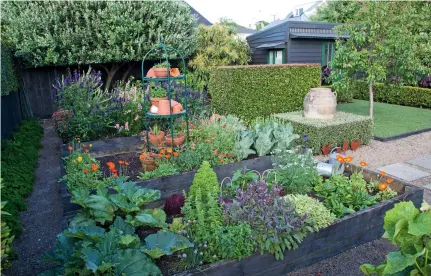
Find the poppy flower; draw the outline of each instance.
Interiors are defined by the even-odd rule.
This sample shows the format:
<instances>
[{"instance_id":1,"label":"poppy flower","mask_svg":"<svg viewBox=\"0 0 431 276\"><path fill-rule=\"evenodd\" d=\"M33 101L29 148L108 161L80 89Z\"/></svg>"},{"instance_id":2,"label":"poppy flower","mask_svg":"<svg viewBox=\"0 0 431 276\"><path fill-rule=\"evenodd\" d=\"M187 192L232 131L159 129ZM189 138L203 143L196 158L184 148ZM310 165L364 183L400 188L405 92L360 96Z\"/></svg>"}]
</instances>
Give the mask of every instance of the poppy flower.
<instances>
[{"instance_id":1,"label":"poppy flower","mask_svg":"<svg viewBox=\"0 0 431 276\"><path fill-rule=\"evenodd\" d=\"M381 171L379 174L382 176L386 176L386 172L385 171Z\"/></svg>"},{"instance_id":2,"label":"poppy flower","mask_svg":"<svg viewBox=\"0 0 431 276\"><path fill-rule=\"evenodd\" d=\"M391 183L394 181L392 178L387 178L386 181L386 183L390 184Z\"/></svg>"},{"instance_id":3,"label":"poppy flower","mask_svg":"<svg viewBox=\"0 0 431 276\"><path fill-rule=\"evenodd\" d=\"M71 151L73 150L72 146L68 146L68 150Z\"/></svg>"},{"instance_id":4,"label":"poppy flower","mask_svg":"<svg viewBox=\"0 0 431 276\"><path fill-rule=\"evenodd\" d=\"M125 165L128 166L129 166L129 162L125 162Z\"/></svg>"},{"instance_id":5,"label":"poppy flower","mask_svg":"<svg viewBox=\"0 0 431 276\"><path fill-rule=\"evenodd\" d=\"M79 156L77 159L78 162L82 162L83 158L82 156Z\"/></svg>"},{"instance_id":6,"label":"poppy flower","mask_svg":"<svg viewBox=\"0 0 431 276\"><path fill-rule=\"evenodd\" d=\"M344 158L344 162L350 162L354 159L353 158L349 156L350 157Z\"/></svg>"},{"instance_id":7,"label":"poppy flower","mask_svg":"<svg viewBox=\"0 0 431 276\"><path fill-rule=\"evenodd\" d=\"M115 174L118 172L116 168L110 168L111 172Z\"/></svg>"},{"instance_id":8,"label":"poppy flower","mask_svg":"<svg viewBox=\"0 0 431 276\"><path fill-rule=\"evenodd\" d=\"M85 175L86 174L88 173L88 169L84 169L83 171Z\"/></svg>"},{"instance_id":9,"label":"poppy flower","mask_svg":"<svg viewBox=\"0 0 431 276\"><path fill-rule=\"evenodd\" d=\"M111 161L110 161L105 164L109 167L108 168L112 169L110 168L115 168L115 164Z\"/></svg>"},{"instance_id":10,"label":"poppy flower","mask_svg":"<svg viewBox=\"0 0 431 276\"><path fill-rule=\"evenodd\" d=\"M381 191L383 191L387 189L388 185L387 183L381 183L378 185L378 189Z\"/></svg>"},{"instance_id":11,"label":"poppy flower","mask_svg":"<svg viewBox=\"0 0 431 276\"><path fill-rule=\"evenodd\" d=\"M98 166L97 164L93 163L91 167L93 171L97 171L99 167Z\"/></svg>"},{"instance_id":12,"label":"poppy flower","mask_svg":"<svg viewBox=\"0 0 431 276\"><path fill-rule=\"evenodd\" d=\"M172 153L173 152L172 148L167 148L166 152L168 153Z\"/></svg>"},{"instance_id":13,"label":"poppy flower","mask_svg":"<svg viewBox=\"0 0 431 276\"><path fill-rule=\"evenodd\" d=\"M118 175L116 171L113 175L114 178L118 178Z\"/></svg>"},{"instance_id":14,"label":"poppy flower","mask_svg":"<svg viewBox=\"0 0 431 276\"><path fill-rule=\"evenodd\" d=\"M221 159L220 162L223 163L224 163L224 159Z\"/></svg>"},{"instance_id":15,"label":"poppy flower","mask_svg":"<svg viewBox=\"0 0 431 276\"><path fill-rule=\"evenodd\" d=\"M118 162L121 166L122 164L123 166L124 162L123 160L119 160Z\"/></svg>"},{"instance_id":16,"label":"poppy flower","mask_svg":"<svg viewBox=\"0 0 431 276\"><path fill-rule=\"evenodd\" d=\"M167 154L165 156L166 159L169 159L171 156Z\"/></svg>"},{"instance_id":17,"label":"poppy flower","mask_svg":"<svg viewBox=\"0 0 431 276\"><path fill-rule=\"evenodd\" d=\"M176 157L178 157L179 153L178 155L178 152L173 152L173 156Z\"/></svg>"},{"instance_id":18,"label":"poppy flower","mask_svg":"<svg viewBox=\"0 0 431 276\"><path fill-rule=\"evenodd\" d=\"M165 150L163 149L161 149L160 152L160 154L163 154L161 155L165 154Z\"/></svg>"},{"instance_id":19,"label":"poppy flower","mask_svg":"<svg viewBox=\"0 0 431 276\"><path fill-rule=\"evenodd\" d=\"M360 161L360 166L364 167L367 166L367 163L362 161L361 163Z\"/></svg>"},{"instance_id":20,"label":"poppy flower","mask_svg":"<svg viewBox=\"0 0 431 276\"><path fill-rule=\"evenodd\" d=\"M144 154L140 154L139 158L141 159L145 159L146 157L146 155Z\"/></svg>"},{"instance_id":21,"label":"poppy flower","mask_svg":"<svg viewBox=\"0 0 431 276\"><path fill-rule=\"evenodd\" d=\"M86 153L89 153L89 149L84 149L85 154Z\"/></svg>"}]
</instances>

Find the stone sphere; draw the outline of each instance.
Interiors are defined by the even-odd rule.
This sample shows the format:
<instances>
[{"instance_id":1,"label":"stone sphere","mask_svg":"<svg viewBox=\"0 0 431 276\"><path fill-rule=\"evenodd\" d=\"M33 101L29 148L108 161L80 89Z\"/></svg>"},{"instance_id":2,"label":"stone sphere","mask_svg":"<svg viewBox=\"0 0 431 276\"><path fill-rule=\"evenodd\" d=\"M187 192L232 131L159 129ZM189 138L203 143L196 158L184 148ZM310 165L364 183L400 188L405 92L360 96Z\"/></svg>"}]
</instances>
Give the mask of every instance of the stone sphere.
<instances>
[{"instance_id":1,"label":"stone sphere","mask_svg":"<svg viewBox=\"0 0 431 276\"><path fill-rule=\"evenodd\" d=\"M307 94L304 99L304 115L306 118L319 119L329 120L334 118L337 104L336 95L330 88L311 88Z\"/></svg>"}]
</instances>

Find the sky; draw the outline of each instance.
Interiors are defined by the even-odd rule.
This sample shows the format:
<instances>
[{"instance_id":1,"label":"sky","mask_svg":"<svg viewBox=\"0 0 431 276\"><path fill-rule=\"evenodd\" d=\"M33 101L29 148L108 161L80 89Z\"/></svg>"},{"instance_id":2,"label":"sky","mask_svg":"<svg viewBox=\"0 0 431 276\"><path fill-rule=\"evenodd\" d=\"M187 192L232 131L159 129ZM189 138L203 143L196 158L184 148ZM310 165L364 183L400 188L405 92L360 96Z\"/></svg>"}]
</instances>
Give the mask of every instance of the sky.
<instances>
[{"instance_id":1,"label":"sky","mask_svg":"<svg viewBox=\"0 0 431 276\"><path fill-rule=\"evenodd\" d=\"M246 27L255 28L254 23L258 21L263 20L270 22L274 21L274 19L282 19L297 6L305 3L316 2L312 0L266 0L264 1L250 0L186 0L189 4L212 23L217 22L222 17L233 19L236 23Z\"/></svg>"}]
</instances>

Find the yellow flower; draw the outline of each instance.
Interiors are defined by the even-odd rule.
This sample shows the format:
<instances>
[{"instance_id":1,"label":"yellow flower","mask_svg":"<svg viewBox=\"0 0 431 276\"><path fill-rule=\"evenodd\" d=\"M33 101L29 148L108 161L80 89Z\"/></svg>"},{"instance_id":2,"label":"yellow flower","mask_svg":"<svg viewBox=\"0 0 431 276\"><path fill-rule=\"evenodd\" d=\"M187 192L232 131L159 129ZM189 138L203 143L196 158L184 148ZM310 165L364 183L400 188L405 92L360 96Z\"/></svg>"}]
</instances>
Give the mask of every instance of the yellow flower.
<instances>
[{"instance_id":1,"label":"yellow flower","mask_svg":"<svg viewBox=\"0 0 431 276\"><path fill-rule=\"evenodd\" d=\"M78 162L82 162L83 159L82 156L79 156L77 159Z\"/></svg>"},{"instance_id":2,"label":"yellow flower","mask_svg":"<svg viewBox=\"0 0 431 276\"><path fill-rule=\"evenodd\" d=\"M92 144L89 144L89 147L92 147Z\"/></svg>"}]
</instances>

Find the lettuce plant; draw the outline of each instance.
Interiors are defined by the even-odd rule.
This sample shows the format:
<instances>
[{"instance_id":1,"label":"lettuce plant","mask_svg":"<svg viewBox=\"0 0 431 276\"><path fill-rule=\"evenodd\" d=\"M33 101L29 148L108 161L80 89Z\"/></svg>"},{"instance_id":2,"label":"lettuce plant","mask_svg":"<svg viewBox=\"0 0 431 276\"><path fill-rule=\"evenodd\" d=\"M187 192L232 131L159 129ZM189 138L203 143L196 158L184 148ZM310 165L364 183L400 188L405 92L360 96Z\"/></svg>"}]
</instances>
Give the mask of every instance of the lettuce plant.
<instances>
[{"instance_id":1,"label":"lettuce plant","mask_svg":"<svg viewBox=\"0 0 431 276\"><path fill-rule=\"evenodd\" d=\"M376 266L369 264L365 264L361 266L361 270L364 274L369 275L375 274L380 275L409 275L413 276L426 275L431 275L431 206L424 202L420 208L421 212L417 209L411 201L407 202L402 202L395 204L394 208L385 213L384 226L385 232L383 237L391 241L394 245L399 247L399 251L391 252L386 256L386 260L383 264Z\"/></svg>"},{"instance_id":2,"label":"lettuce plant","mask_svg":"<svg viewBox=\"0 0 431 276\"><path fill-rule=\"evenodd\" d=\"M237 192L236 200L231 204L225 205L224 210L225 218L229 224L241 223L245 223L249 224L252 230L251 238L256 244L261 253L267 251L274 255L278 259L282 259L285 249L296 249L303 239L309 232L313 231L312 224L307 215L301 216L295 211L295 207L290 201L279 197L280 189L274 185L268 191L268 185L262 181L250 183L245 191L239 190Z\"/></svg>"}]
</instances>

